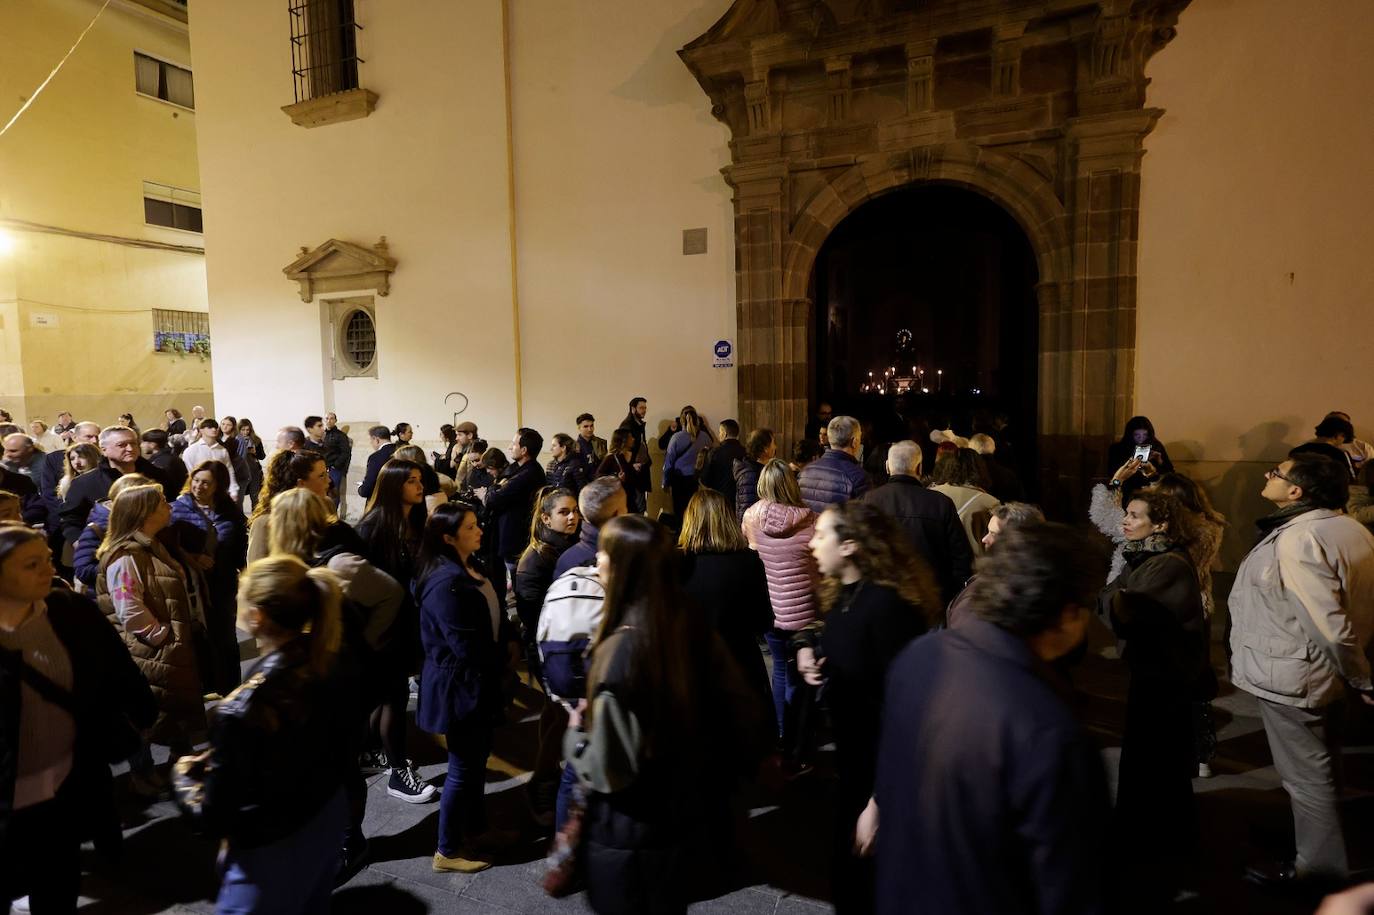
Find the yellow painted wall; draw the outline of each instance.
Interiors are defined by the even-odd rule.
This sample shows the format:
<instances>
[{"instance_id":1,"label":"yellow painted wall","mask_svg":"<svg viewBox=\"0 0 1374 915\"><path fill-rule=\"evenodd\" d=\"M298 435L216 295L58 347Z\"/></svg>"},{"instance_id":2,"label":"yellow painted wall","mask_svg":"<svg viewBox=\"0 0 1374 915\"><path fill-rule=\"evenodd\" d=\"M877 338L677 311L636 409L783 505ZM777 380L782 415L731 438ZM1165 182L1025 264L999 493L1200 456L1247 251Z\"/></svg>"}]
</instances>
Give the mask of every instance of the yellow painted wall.
<instances>
[{"instance_id":1,"label":"yellow painted wall","mask_svg":"<svg viewBox=\"0 0 1374 915\"><path fill-rule=\"evenodd\" d=\"M104 424L128 410L144 428L155 424L165 407L213 406L208 360L153 353L151 308L207 311L203 256L25 230L21 224L0 222L16 246L0 266L0 350L5 358L0 373L0 400L19 416L51 420L62 408ZM144 225L142 181L147 180L198 190L194 112L135 93L134 49L189 67L190 57L186 26L126 2L112 2L63 69L0 142L0 219L54 226L73 232L200 247L201 235ZM0 5L0 121L5 121L56 64L100 6L93 0L48 0ZM48 322L36 327L34 315Z\"/></svg>"},{"instance_id":2,"label":"yellow painted wall","mask_svg":"<svg viewBox=\"0 0 1374 915\"><path fill-rule=\"evenodd\" d=\"M1231 569L1253 542L1252 520L1271 507L1258 497L1263 471L1311 435L1313 427L1330 408L1350 412L1362 439L1374 438L1374 391L1367 379L1374 352L1374 273L1368 268L1374 245L1374 186L1367 174L1374 152L1374 120L1368 116L1369 54L1374 37L1374 4L1351 0L1295 5L1277 0L1197 0L1181 16L1177 37L1150 65L1149 103L1167 111L1146 143L1142 180L1137 377L1137 410L1151 417L1180 468L1207 481L1217 506L1234 521L1223 555Z\"/></svg>"}]
</instances>

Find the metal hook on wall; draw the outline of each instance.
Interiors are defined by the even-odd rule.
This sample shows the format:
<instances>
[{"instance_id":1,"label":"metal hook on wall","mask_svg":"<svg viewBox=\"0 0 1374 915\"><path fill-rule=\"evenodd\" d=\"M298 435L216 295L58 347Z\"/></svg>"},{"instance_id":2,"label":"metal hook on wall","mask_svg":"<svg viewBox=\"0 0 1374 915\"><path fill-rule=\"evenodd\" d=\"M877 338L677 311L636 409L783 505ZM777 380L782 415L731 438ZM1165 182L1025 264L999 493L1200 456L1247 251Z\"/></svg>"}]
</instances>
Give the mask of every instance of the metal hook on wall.
<instances>
[{"instance_id":1,"label":"metal hook on wall","mask_svg":"<svg viewBox=\"0 0 1374 915\"><path fill-rule=\"evenodd\" d=\"M468 408L470 404L469 398L461 392L451 392L444 398L444 402L447 406L451 398L456 397L462 398L463 403L462 407L453 413L453 423L456 427L458 423L458 416L465 412Z\"/></svg>"}]
</instances>

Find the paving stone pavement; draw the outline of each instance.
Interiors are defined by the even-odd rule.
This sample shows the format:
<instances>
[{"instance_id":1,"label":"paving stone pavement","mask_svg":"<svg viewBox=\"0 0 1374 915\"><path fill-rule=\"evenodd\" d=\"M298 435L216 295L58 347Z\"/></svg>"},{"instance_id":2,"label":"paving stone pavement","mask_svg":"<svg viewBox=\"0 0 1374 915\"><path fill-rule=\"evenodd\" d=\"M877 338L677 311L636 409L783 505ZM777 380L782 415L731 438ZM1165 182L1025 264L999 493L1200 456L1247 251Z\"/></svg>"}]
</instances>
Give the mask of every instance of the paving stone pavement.
<instances>
[{"instance_id":1,"label":"paving stone pavement","mask_svg":"<svg viewBox=\"0 0 1374 915\"><path fill-rule=\"evenodd\" d=\"M539 885L546 840L528 818L523 787L534 752L534 692L521 688L524 714L498 730L486 786L493 826L523 829L523 841L494 867L477 875L437 874L429 866L436 840L438 804L410 805L386 796L384 775L370 778L366 831L372 842L370 864L334 894L335 913L578 913L590 911L581 893L559 901L546 896ZM1291 813L1272 766L1254 700L1225 686L1215 705L1220 742L1212 779L1194 781L1203 833L1200 896L1171 912L1264 915L1310 915L1314 905L1265 895L1239 878L1245 864L1292 852ZM816 774L788 785L779 795L754 789L742 802L739 871L744 875L733 891L693 906L691 912L775 915L817 915L830 911L826 854L830 784L824 753ZM194 835L169 801L141 807L125 801L126 858L114 875L98 868L94 852L86 851L82 915L153 915L157 913L212 913L216 886L214 843ZM1075 675L1080 714L1101 741L1109 774L1114 782L1126 683L1124 665L1099 654L1110 638L1098 632L1089 657ZM1352 860L1357 867L1374 866L1374 727L1362 708L1352 720L1355 729L1346 755ZM412 728L412 751L427 780L441 785L446 767L441 749ZM116 788L124 799L122 774Z\"/></svg>"}]
</instances>

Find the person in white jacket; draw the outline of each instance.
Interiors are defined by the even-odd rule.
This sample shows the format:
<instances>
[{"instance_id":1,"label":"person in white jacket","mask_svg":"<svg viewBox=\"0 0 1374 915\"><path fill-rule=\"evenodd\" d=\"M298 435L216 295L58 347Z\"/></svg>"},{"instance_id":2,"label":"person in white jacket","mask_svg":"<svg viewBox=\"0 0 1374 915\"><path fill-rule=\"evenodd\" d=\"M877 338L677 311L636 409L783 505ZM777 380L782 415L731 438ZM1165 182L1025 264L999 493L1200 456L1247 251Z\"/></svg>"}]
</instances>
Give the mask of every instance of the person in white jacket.
<instances>
[{"instance_id":1,"label":"person in white jacket","mask_svg":"<svg viewBox=\"0 0 1374 915\"><path fill-rule=\"evenodd\" d=\"M1259 522L1261 538L1241 564L1228 603L1232 621L1232 684L1256 697L1276 768L1293 806L1297 860L1269 871L1250 870L1250 879L1268 885L1349 877L1349 863L1339 808L1340 789L1341 727L1345 701L1351 694L1374 706L1374 686L1367 652L1374 637L1374 534L1343 512L1350 480L1347 468L1320 454L1295 454L1267 472L1262 495L1278 508Z\"/></svg>"},{"instance_id":2,"label":"person in white jacket","mask_svg":"<svg viewBox=\"0 0 1374 915\"><path fill-rule=\"evenodd\" d=\"M229 494L236 502L239 498L239 482L235 475L232 458L225 446L220 441L221 431L217 421L211 418L202 420L199 426L200 433L199 438L190 444L181 455L189 473L204 461L217 461L225 465L229 473L230 485Z\"/></svg>"}]
</instances>

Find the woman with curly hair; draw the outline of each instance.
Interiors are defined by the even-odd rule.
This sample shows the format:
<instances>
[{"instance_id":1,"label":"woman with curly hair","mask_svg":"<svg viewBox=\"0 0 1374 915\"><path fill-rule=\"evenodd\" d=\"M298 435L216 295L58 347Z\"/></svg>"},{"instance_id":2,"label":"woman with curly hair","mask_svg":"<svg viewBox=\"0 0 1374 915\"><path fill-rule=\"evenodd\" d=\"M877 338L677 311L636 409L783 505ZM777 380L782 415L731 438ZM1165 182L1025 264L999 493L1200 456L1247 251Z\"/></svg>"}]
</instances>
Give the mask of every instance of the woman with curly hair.
<instances>
[{"instance_id":1,"label":"woman with curly hair","mask_svg":"<svg viewBox=\"0 0 1374 915\"><path fill-rule=\"evenodd\" d=\"M1190 703L1214 697L1217 683L1208 662L1202 595L1188 547L1194 538L1190 515L1173 497L1153 488L1137 491L1127 503L1123 522L1125 570L1102 591L1100 604L1127 645L1124 656L1130 671L1115 813L1130 897L1143 902L1149 912L1166 903L1186 884L1197 850L1197 820L1190 780L1196 772Z\"/></svg>"},{"instance_id":2,"label":"woman with curly hair","mask_svg":"<svg viewBox=\"0 0 1374 915\"><path fill-rule=\"evenodd\" d=\"M839 786L834 849L834 899L837 913L873 911L873 874L871 857L878 827L873 791L885 680L888 666L904 646L923 633L942 606L934 577L895 522L873 505L852 501L829 506L820 516L810 547L823 579L820 590L821 618L796 635L798 670L809 685L826 687L825 698L833 723Z\"/></svg>"},{"instance_id":3,"label":"woman with curly hair","mask_svg":"<svg viewBox=\"0 0 1374 915\"><path fill-rule=\"evenodd\" d=\"M271 505L274 497L299 486L313 491L322 496L328 496L329 480L324 459L318 451L279 451L273 457L267 469L262 491L249 519L247 562L253 562L269 554L269 530Z\"/></svg>"}]
</instances>

